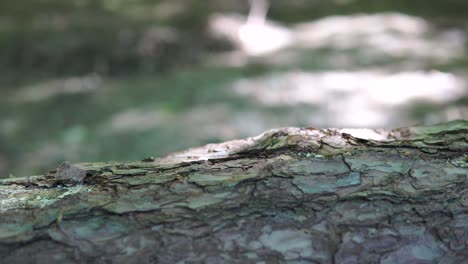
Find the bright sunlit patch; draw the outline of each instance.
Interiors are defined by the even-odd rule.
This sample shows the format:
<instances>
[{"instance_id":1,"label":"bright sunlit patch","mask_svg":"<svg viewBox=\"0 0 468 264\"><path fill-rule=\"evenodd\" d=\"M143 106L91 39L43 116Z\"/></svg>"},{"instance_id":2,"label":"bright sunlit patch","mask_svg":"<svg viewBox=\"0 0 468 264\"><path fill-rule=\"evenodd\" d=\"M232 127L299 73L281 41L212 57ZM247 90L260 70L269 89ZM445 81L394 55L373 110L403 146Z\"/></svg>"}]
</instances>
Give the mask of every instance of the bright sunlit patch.
<instances>
[{"instance_id":1,"label":"bright sunlit patch","mask_svg":"<svg viewBox=\"0 0 468 264\"><path fill-rule=\"evenodd\" d=\"M286 47L291 44L292 38L291 33L287 29L280 26L276 26L272 24L266 24L261 22L257 23L246 24L240 27L238 34L239 41L242 49L249 55L254 56L258 56L265 55L269 53L274 52Z\"/></svg>"},{"instance_id":2,"label":"bright sunlit patch","mask_svg":"<svg viewBox=\"0 0 468 264\"><path fill-rule=\"evenodd\" d=\"M396 56L425 57L435 59L444 60L462 57L465 53L465 38L463 32L459 31L447 31L439 33L435 33L428 22L421 18L398 13L384 13L380 14L367 15L335 16L327 17L318 20L299 24L294 27L295 36L297 41L296 45L308 48L317 48L330 47L339 49L362 48L371 48L389 55Z\"/></svg>"},{"instance_id":3,"label":"bright sunlit patch","mask_svg":"<svg viewBox=\"0 0 468 264\"><path fill-rule=\"evenodd\" d=\"M347 97L358 95L366 98L372 103L383 104L391 106L396 106L418 99L441 103L447 102L466 94L466 88L463 79L452 74L435 71L427 72L414 72L388 73L380 71L368 71L346 72L333 71L331 72L315 73L295 72L269 76L251 80L244 79L235 83L233 87L237 94L252 97L257 101L266 105L291 105L300 103L313 104L321 104L335 100L340 97Z\"/></svg>"},{"instance_id":4,"label":"bright sunlit patch","mask_svg":"<svg viewBox=\"0 0 468 264\"><path fill-rule=\"evenodd\" d=\"M213 15L209 22L210 31L216 36L228 39L239 49L249 56L261 56L276 52L287 47L292 44L293 38L293 34L290 29L277 23L267 20L266 16L268 8L268 2L265 0L251 0L250 12L247 17L235 14L228 15L226 14Z\"/></svg>"},{"instance_id":5,"label":"bright sunlit patch","mask_svg":"<svg viewBox=\"0 0 468 264\"><path fill-rule=\"evenodd\" d=\"M461 78L457 78L454 74L434 71L430 72L404 72L396 74L387 75L381 74L374 77L367 76L368 83L366 83L366 94L373 100L379 103L390 105L397 105L407 103L412 100L417 99L425 100L440 103L448 102L457 98L465 93L464 85Z\"/></svg>"},{"instance_id":6,"label":"bright sunlit patch","mask_svg":"<svg viewBox=\"0 0 468 264\"><path fill-rule=\"evenodd\" d=\"M391 31L398 34L421 35L428 31L429 25L423 19L406 15L395 13L382 13L384 14L367 15L333 16L323 18L315 21L307 22L296 25L296 32L300 33L301 41L304 41L304 44L321 44L321 42L331 42L335 38L341 36L361 36L386 33Z\"/></svg>"},{"instance_id":7,"label":"bright sunlit patch","mask_svg":"<svg viewBox=\"0 0 468 264\"><path fill-rule=\"evenodd\" d=\"M425 72L412 72L392 73L374 70L367 71L345 72L336 71L317 73L293 72L282 74L276 74L254 79L244 79L233 84L234 91L239 95L251 98L257 102L267 106L283 106L308 105L317 107L319 112L310 118L310 123L341 124L346 124L357 127L369 127L384 126L390 122L392 118L405 119L401 116L402 107L408 107L417 100L439 104L449 103L467 94L466 80L453 74L435 71ZM464 114L456 113L451 116L459 116Z\"/></svg>"},{"instance_id":8,"label":"bright sunlit patch","mask_svg":"<svg viewBox=\"0 0 468 264\"><path fill-rule=\"evenodd\" d=\"M369 15L363 14L344 16L332 16L313 21L306 22L287 27L266 19L266 10L259 11L257 16L253 15L255 8L251 8L251 14L247 17L237 14L216 14L209 20L209 30L216 36L230 41L237 50L241 50L245 54L249 56L275 55L275 53L286 48L326 49L365 49L369 52L379 52L385 55L396 57L405 57L436 60L441 62L445 62L451 59L461 58L466 55L465 46L466 41L464 33L459 30L437 31L425 20L421 18L398 13L385 13ZM228 58L233 61L239 61L239 59Z\"/></svg>"}]
</instances>

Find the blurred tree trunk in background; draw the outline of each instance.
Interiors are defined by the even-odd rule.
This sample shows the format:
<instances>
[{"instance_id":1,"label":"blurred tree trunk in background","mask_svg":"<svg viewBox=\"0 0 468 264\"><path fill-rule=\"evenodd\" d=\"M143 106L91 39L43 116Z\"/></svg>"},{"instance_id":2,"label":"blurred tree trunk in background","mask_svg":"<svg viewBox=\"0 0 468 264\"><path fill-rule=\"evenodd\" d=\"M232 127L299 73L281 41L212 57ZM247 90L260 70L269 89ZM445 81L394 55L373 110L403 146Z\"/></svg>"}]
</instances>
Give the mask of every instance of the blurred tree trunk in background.
<instances>
[{"instance_id":1,"label":"blurred tree trunk in background","mask_svg":"<svg viewBox=\"0 0 468 264\"><path fill-rule=\"evenodd\" d=\"M149 158L139 162L115 163L89 163L67 166L40 176L0 180L0 258L6 263L173 263L184 261L188 263L273 263L292 262L297 263L461 263L468 260L468 214L467 121L456 121L436 126L405 128L391 131L377 130L298 129L290 128L272 130L254 138L196 148L157 159ZM87 174L82 184L81 177Z\"/></svg>"}]
</instances>

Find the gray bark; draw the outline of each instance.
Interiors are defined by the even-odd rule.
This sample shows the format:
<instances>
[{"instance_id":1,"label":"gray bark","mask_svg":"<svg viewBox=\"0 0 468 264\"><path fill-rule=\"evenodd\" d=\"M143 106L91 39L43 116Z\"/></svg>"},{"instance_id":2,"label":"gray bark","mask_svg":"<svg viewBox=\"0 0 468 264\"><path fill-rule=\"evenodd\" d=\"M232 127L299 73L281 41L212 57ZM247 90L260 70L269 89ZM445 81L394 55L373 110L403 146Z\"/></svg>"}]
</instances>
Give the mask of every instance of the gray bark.
<instances>
[{"instance_id":1,"label":"gray bark","mask_svg":"<svg viewBox=\"0 0 468 264\"><path fill-rule=\"evenodd\" d=\"M435 126L406 128L394 130L363 130L347 131L334 129L288 128L269 131L257 137L204 146L156 159L151 158L136 162L121 162L62 164L59 168L44 175L0 180L0 263L9 263L468 263L468 170L467 141L468 121L457 121Z\"/></svg>"}]
</instances>

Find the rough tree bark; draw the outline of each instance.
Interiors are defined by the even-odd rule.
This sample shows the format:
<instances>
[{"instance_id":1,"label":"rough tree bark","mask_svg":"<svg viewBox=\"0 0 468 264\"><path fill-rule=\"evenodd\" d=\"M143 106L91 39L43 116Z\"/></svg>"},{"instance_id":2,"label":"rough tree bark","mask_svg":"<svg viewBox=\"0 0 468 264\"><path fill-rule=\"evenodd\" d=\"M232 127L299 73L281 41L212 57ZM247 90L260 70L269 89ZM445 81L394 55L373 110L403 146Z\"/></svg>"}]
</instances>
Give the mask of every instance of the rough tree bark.
<instances>
[{"instance_id":1,"label":"rough tree bark","mask_svg":"<svg viewBox=\"0 0 468 264\"><path fill-rule=\"evenodd\" d=\"M468 136L468 121L456 121L436 126L406 128L389 131L379 130L349 130L302 128L288 128L269 131L257 137L196 148L157 159L150 158L137 162L84 163L75 165L65 164L45 175L0 180L0 263L285 263L468 263Z\"/></svg>"}]
</instances>

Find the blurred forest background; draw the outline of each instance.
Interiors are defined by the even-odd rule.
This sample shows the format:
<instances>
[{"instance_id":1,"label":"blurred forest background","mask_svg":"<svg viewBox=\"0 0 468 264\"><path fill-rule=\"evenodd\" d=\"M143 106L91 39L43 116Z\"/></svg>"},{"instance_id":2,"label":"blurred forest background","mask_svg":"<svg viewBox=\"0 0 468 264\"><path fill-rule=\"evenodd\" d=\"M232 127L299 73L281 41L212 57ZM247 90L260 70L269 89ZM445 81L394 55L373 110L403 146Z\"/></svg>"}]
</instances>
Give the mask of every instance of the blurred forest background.
<instances>
[{"instance_id":1,"label":"blurred forest background","mask_svg":"<svg viewBox=\"0 0 468 264\"><path fill-rule=\"evenodd\" d=\"M15 1L0 1L0 178L24 176L45 172L65 160L73 162L119 160L137 160L150 156L156 156L198 145L257 135L267 129L286 126L327 127L395 127L468 118L467 94L468 74L467 42L468 24L468 0L429 1L421 0L336 0L330 1L308 0L235 1L229 0L19 0Z\"/></svg>"}]
</instances>

